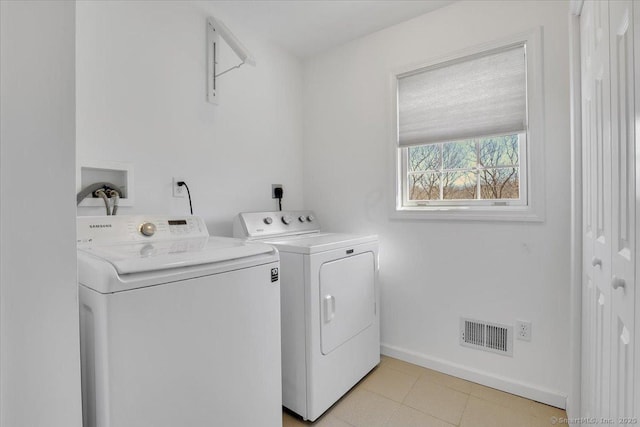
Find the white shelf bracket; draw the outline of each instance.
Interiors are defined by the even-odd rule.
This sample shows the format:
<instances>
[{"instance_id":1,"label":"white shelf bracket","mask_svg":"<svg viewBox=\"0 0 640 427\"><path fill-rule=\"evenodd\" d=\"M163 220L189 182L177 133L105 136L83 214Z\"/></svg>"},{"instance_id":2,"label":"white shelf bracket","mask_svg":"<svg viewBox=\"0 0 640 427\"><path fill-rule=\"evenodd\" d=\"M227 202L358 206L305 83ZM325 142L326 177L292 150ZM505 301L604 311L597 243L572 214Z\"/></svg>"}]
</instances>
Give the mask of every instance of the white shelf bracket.
<instances>
[{"instance_id":1,"label":"white shelf bracket","mask_svg":"<svg viewBox=\"0 0 640 427\"><path fill-rule=\"evenodd\" d=\"M207 18L207 101L214 104L218 105L217 83L217 79L228 72L233 70L239 68L246 63L255 66L255 61L250 53L240 42L223 22L212 17ZM217 71L218 62L220 36L243 62L237 65L220 72Z\"/></svg>"}]
</instances>

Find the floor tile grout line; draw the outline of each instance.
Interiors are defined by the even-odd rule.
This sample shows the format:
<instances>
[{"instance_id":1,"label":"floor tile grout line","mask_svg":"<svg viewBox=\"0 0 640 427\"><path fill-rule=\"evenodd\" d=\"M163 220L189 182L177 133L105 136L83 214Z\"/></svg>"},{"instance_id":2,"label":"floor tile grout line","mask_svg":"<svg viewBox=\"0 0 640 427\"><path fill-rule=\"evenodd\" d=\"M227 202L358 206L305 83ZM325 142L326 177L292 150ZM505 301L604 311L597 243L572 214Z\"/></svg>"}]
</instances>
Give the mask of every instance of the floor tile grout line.
<instances>
[{"instance_id":1,"label":"floor tile grout line","mask_svg":"<svg viewBox=\"0 0 640 427\"><path fill-rule=\"evenodd\" d=\"M386 422L384 426L385 427L394 427L390 425L391 420L395 414L399 411L399 409L403 406L401 402L400 404L393 412L389 418Z\"/></svg>"},{"instance_id":2,"label":"floor tile grout line","mask_svg":"<svg viewBox=\"0 0 640 427\"><path fill-rule=\"evenodd\" d=\"M425 414L431 417L444 422L458 427L459 423L454 423L445 419L439 417L434 414L426 412L418 408L411 406L412 405L402 403L401 405L417 411L423 414ZM465 404L465 409L468 402L468 395L467 397L467 401ZM460 420L461 421L462 419L462 414ZM463 411L461 412L464 412L464 408Z\"/></svg>"},{"instance_id":3,"label":"floor tile grout line","mask_svg":"<svg viewBox=\"0 0 640 427\"><path fill-rule=\"evenodd\" d=\"M464 414L468 407L471 396L471 394L468 394L467 397L466 401L459 420L456 426L460 426L462 423L462 419L463 421Z\"/></svg>"},{"instance_id":4,"label":"floor tile grout line","mask_svg":"<svg viewBox=\"0 0 640 427\"><path fill-rule=\"evenodd\" d=\"M483 401L489 403L508 409L512 409L514 408L506 403L500 402L493 400L491 400L479 395L471 393L469 396ZM537 416L526 409L525 413L532 416L536 418L543 418L546 416L544 415ZM511 395L533 402L536 401L515 395ZM535 402L538 403L545 405L539 402ZM555 409L563 410L559 408ZM509 394L511 393L503 392ZM546 405L549 406L551 405Z\"/></svg>"},{"instance_id":5,"label":"floor tile grout line","mask_svg":"<svg viewBox=\"0 0 640 427\"><path fill-rule=\"evenodd\" d=\"M363 389L370 392L387 399L400 404L402 405L404 401L413 388L418 379L415 379L408 391L400 402L387 396L381 394L374 390L369 389L367 388L363 385L362 389Z\"/></svg>"},{"instance_id":6,"label":"floor tile grout line","mask_svg":"<svg viewBox=\"0 0 640 427\"><path fill-rule=\"evenodd\" d=\"M521 396L491 387L462 378L447 374L443 372L404 361L387 356L385 357L402 362L419 368L426 371L432 371L438 374L469 383L469 384L487 388L519 398L529 401L561 410L564 409L559 408ZM432 381L434 383L452 390L479 398L486 401L492 402L492 401L477 395L473 395L473 389L468 392L437 381ZM415 376L404 371L400 370L388 365L388 362L384 363L381 360L380 366L384 366L397 372L400 372L407 375ZM427 372L423 372L418 376L417 380L421 380L427 376ZM497 403L502 406L507 406L499 403Z\"/></svg>"},{"instance_id":7,"label":"floor tile grout line","mask_svg":"<svg viewBox=\"0 0 640 427\"><path fill-rule=\"evenodd\" d=\"M467 380L463 378L457 377L438 371L428 368L422 367L418 365L413 365L425 370L430 370L436 373L441 375L448 376L454 379L466 382L472 385L472 386L477 384L482 386L482 384L472 382ZM450 386L437 381L433 381L433 383L437 384L455 391L469 395L471 395L471 391L467 392ZM395 371L411 376L413 375L390 366L385 366L388 368ZM417 380L420 380L428 376L426 371L417 376Z\"/></svg>"},{"instance_id":8,"label":"floor tile grout line","mask_svg":"<svg viewBox=\"0 0 640 427\"><path fill-rule=\"evenodd\" d=\"M551 419L554 415L545 415L537 416L533 414L528 411L514 408L507 405L483 398L483 397L475 395L469 395L467 402L463 411L463 415L460 422L462 423L462 419L464 418L464 412L466 412L467 408L472 397L482 402L515 412L524 417L541 420L547 420Z\"/></svg>"},{"instance_id":9,"label":"floor tile grout line","mask_svg":"<svg viewBox=\"0 0 640 427\"><path fill-rule=\"evenodd\" d=\"M540 402L510 393L481 384L466 380L466 379L453 376L439 371L413 364L410 364L425 370L430 370L439 374L448 376L471 384L472 386L475 385L488 388L500 392L535 403L548 406L560 410L564 409L554 407ZM510 408L510 406L504 403L491 400L473 393L473 389L468 392L450 386L434 380L433 383L470 396L473 396L486 402L493 403L506 408ZM406 372L405 372L388 365L388 361L385 366L393 371L402 373L406 375L415 376ZM426 371L419 375L414 383L414 387L416 382L428 376ZM545 418L547 415L538 415L527 410L528 414L536 418ZM382 361L379 366L383 366ZM409 362L403 362L409 364Z\"/></svg>"},{"instance_id":10,"label":"floor tile grout line","mask_svg":"<svg viewBox=\"0 0 640 427\"><path fill-rule=\"evenodd\" d=\"M414 383L414 387L416 382L426 377L428 371L432 371L438 374L444 375L470 383L472 387L470 391L466 392L442 383L441 382L433 381L434 383L452 390L472 396L489 403L493 403L506 408L511 408L509 405L491 400L473 393L473 387L474 385L484 387L504 393L514 397L520 398L530 402L551 407L561 411L564 409L554 407L550 405L510 393L481 384L470 381L463 378L456 377L439 371L387 356L386 355L387 361L385 362L382 358L379 366L385 366L390 369L407 375L416 376L404 371L397 369L390 365L389 360L396 360L416 367L424 371L416 378L418 379ZM530 411L525 411L530 415L539 419L543 419L549 416Z\"/></svg>"},{"instance_id":11,"label":"floor tile grout line","mask_svg":"<svg viewBox=\"0 0 640 427\"><path fill-rule=\"evenodd\" d=\"M393 370L393 371L397 372L410 376L414 377L415 375L395 368L386 364L384 366L389 369ZM422 373L416 377L416 380L422 378L424 375L424 373ZM376 368L378 368L383 366L382 363ZM427 369L428 368L424 368L420 367L420 368L425 369ZM417 366L419 365L414 365Z\"/></svg>"},{"instance_id":12,"label":"floor tile grout line","mask_svg":"<svg viewBox=\"0 0 640 427\"><path fill-rule=\"evenodd\" d=\"M469 403L470 398L470 394L467 394L464 406L462 411L460 415L460 417L458 421L455 425L459 427L462 422L462 418L463 420L464 413Z\"/></svg>"},{"instance_id":13,"label":"floor tile grout line","mask_svg":"<svg viewBox=\"0 0 640 427\"><path fill-rule=\"evenodd\" d=\"M411 409L421 413L429 416L433 418L446 423L457 427L459 424L454 423L439 417L433 414L429 413L417 408L415 408L409 405L402 404L402 406L404 406Z\"/></svg>"},{"instance_id":14,"label":"floor tile grout line","mask_svg":"<svg viewBox=\"0 0 640 427\"><path fill-rule=\"evenodd\" d=\"M459 421L456 425L458 427L460 427L461 426L466 412L469 405L470 397L471 399L471 394L469 394L463 410Z\"/></svg>"},{"instance_id":15,"label":"floor tile grout line","mask_svg":"<svg viewBox=\"0 0 640 427\"><path fill-rule=\"evenodd\" d=\"M419 377L414 383L412 387L403 400L402 405L442 421L457 426L458 424L451 423L450 421L443 419L435 415L409 405L404 403L407 398L411 393L420 379ZM469 401L470 393L465 393L447 386L439 383L434 382L433 384L443 387L456 392L464 394L466 397L465 404L465 408ZM462 420L462 414L460 420Z\"/></svg>"}]
</instances>

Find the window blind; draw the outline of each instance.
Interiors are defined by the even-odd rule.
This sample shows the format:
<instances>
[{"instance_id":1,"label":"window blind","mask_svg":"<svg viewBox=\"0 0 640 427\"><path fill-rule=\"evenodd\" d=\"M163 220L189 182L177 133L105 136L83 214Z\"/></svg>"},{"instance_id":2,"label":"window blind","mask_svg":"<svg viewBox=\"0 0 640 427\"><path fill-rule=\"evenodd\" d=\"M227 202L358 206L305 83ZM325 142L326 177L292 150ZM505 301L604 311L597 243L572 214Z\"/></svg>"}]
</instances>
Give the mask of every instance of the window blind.
<instances>
[{"instance_id":1,"label":"window blind","mask_svg":"<svg viewBox=\"0 0 640 427\"><path fill-rule=\"evenodd\" d=\"M408 146L460 140L477 137L509 134L526 131L526 76L525 45L521 45L498 51L494 51L436 65L398 76L398 146Z\"/></svg>"}]
</instances>

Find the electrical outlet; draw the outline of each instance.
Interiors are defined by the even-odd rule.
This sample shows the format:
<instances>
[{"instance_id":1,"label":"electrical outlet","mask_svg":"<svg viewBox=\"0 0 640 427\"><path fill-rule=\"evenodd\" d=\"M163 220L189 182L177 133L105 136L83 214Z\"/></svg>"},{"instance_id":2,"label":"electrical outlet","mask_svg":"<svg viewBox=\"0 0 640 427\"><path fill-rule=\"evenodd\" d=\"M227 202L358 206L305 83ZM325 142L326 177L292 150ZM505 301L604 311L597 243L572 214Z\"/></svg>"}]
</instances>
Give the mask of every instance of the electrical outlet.
<instances>
[{"instance_id":1,"label":"electrical outlet","mask_svg":"<svg viewBox=\"0 0 640 427\"><path fill-rule=\"evenodd\" d=\"M531 322L527 321L517 320L516 323L516 335L517 339L525 341L531 341Z\"/></svg>"},{"instance_id":2,"label":"electrical outlet","mask_svg":"<svg viewBox=\"0 0 640 427\"><path fill-rule=\"evenodd\" d=\"M181 181L184 181L184 179L176 177L173 177L172 185L173 191L173 197L182 198L184 198L186 193L186 188L183 186L178 186L177 183Z\"/></svg>"},{"instance_id":3,"label":"electrical outlet","mask_svg":"<svg viewBox=\"0 0 640 427\"><path fill-rule=\"evenodd\" d=\"M276 189L278 188L283 189L283 185L281 184L272 184L272 198L275 199L277 198L275 192Z\"/></svg>"}]
</instances>

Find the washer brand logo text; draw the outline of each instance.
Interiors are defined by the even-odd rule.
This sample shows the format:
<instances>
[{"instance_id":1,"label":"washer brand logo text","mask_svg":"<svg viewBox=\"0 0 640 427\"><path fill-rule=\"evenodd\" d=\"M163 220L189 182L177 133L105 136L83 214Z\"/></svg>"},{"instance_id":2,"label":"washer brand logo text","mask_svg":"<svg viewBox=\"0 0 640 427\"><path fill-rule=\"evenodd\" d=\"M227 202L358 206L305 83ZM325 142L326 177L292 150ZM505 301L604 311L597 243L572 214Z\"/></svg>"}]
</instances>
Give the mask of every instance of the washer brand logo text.
<instances>
[{"instance_id":1,"label":"washer brand logo text","mask_svg":"<svg viewBox=\"0 0 640 427\"><path fill-rule=\"evenodd\" d=\"M110 224L90 224L89 227L92 228L110 228L113 226Z\"/></svg>"}]
</instances>

